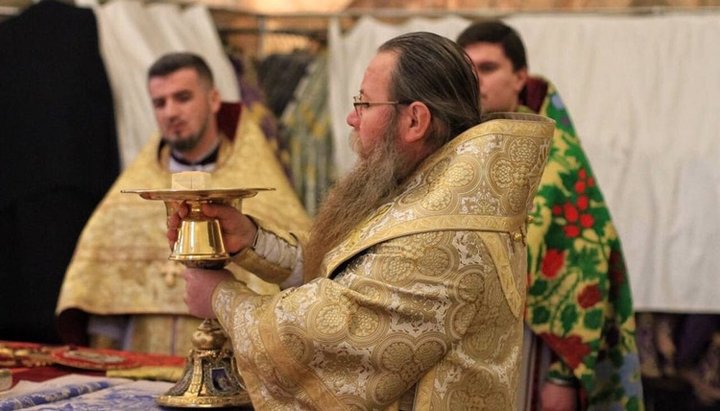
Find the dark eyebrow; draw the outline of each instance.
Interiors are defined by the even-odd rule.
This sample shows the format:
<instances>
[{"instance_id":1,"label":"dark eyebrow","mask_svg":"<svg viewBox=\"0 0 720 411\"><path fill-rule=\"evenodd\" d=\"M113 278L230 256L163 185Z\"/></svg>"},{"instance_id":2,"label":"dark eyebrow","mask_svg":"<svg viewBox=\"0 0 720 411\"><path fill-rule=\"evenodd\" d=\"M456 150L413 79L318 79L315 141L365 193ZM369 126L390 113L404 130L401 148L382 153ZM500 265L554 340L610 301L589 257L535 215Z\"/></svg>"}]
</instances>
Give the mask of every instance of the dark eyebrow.
<instances>
[{"instance_id":1,"label":"dark eyebrow","mask_svg":"<svg viewBox=\"0 0 720 411\"><path fill-rule=\"evenodd\" d=\"M175 92L172 96L175 97L183 97L192 96L193 94L194 93L190 90L186 89Z\"/></svg>"},{"instance_id":2,"label":"dark eyebrow","mask_svg":"<svg viewBox=\"0 0 720 411\"><path fill-rule=\"evenodd\" d=\"M492 61L484 61L477 64L476 63L476 67L481 68L479 67L489 68L498 67L499 65L499 63Z\"/></svg>"}]
</instances>

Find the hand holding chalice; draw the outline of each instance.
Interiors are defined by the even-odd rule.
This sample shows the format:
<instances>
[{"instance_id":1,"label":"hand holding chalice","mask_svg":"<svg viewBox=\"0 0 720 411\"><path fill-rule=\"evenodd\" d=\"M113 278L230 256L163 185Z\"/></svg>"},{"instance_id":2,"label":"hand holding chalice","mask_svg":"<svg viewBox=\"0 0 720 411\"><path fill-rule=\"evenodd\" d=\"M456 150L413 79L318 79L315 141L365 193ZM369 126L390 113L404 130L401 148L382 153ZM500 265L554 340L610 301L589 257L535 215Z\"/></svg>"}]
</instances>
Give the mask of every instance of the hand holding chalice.
<instances>
[{"instance_id":1,"label":"hand holding chalice","mask_svg":"<svg viewBox=\"0 0 720 411\"><path fill-rule=\"evenodd\" d=\"M249 218L235 211L241 209L242 199L255 196L259 191L270 190L266 188L234 189L220 188L210 188L210 174L201 172L186 172L173 175L172 188L168 190L124 190L125 193L135 193L146 199L163 201L166 207L168 222L168 237L172 251L169 258L187 266L186 275L188 281L213 285L232 276L224 268L231 260L232 254L252 244L257 228ZM175 407L224 407L250 404L249 397L242 384L227 337L217 320L205 319L192 337L194 348L189 356L183 377L168 392L155 400L161 405ZM208 301L202 302L202 310L193 309L198 302L191 296L186 298L191 313L214 318ZM213 270L209 272L200 269Z\"/></svg>"}]
</instances>

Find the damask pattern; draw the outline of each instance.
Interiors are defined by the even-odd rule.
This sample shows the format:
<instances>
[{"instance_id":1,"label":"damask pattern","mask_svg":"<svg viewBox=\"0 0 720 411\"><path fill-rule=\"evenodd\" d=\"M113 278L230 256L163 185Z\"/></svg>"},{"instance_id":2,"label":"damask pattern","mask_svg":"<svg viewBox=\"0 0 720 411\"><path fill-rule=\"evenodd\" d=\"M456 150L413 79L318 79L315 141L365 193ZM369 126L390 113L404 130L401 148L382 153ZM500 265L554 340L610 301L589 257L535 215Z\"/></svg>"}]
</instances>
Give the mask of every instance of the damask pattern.
<instances>
[{"instance_id":1,"label":"damask pattern","mask_svg":"<svg viewBox=\"0 0 720 411\"><path fill-rule=\"evenodd\" d=\"M524 300L526 257L524 242L513 234L523 233L527 211L544 166L553 129L552 123L537 116L520 117L519 121L488 121L458 137L422 165L403 196L376 211L325 258L323 275L309 283L271 297L256 296L240 283L223 283L214 294L214 310L233 341L237 362L255 406L261 409L384 409L407 393L415 393L416 409L514 409L522 340L522 304ZM463 202L482 196L494 199L493 214L474 214ZM506 163L513 167L495 173L490 165L514 156L520 157ZM508 175L508 184L497 184Z\"/></svg>"},{"instance_id":2,"label":"damask pattern","mask_svg":"<svg viewBox=\"0 0 720 411\"><path fill-rule=\"evenodd\" d=\"M402 237L374 246L353 262L335 280L319 279L309 285L290 292L274 303L275 325L284 355L263 338L263 327L246 323L247 318L262 315L263 306L249 308L245 297L229 288L218 293L215 307L238 307L240 312L227 326L232 330L238 361L242 370L258 367L266 372L253 376L258 384L276 388L264 401L287 408L302 407L295 399L301 387L287 381L302 381L303 386L321 382L338 392L342 402L356 404L362 409L377 409L385 407L414 386L423 374L437 365L437 381L444 388L432 394L432 400L442 409L454 409L452 403L492 405L496 409L512 409L515 401L508 386L517 384L516 368L519 360L520 320L510 310L489 252L478 232L434 232ZM473 254L464 257L473 264L463 264L454 243L464 241L474 243ZM294 375L288 363L311 370L312 374ZM426 262L444 268L439 271L427 270ZM519 270L514 279L522 286L524 277ZM397 254L403 255L404 264L394 264ZM224 311L220 318L233 318L233 312ZM458 375L470 375L466 379L457 381ZM499 347L497 341L507 342ZM248 356L255 364L247 363ZM299 312L304 315L287 315ZM429 261L427 255L436 257Z\"/></svg>"}]
</instances>

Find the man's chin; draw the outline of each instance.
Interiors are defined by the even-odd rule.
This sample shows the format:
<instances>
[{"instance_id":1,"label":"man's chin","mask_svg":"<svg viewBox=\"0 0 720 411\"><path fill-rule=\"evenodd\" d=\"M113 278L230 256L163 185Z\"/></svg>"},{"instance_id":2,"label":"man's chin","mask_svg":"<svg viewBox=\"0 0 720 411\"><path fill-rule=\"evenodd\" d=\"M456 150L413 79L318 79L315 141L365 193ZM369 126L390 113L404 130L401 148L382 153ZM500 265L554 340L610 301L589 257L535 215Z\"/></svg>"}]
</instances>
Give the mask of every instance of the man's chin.
<instances>
[{"instance_id":1,"label":"man's chin","mask_svg":"<svg viewBox=\"0 0 720 411\"><path fill-rule=\"evenodd\" d=\"M361 161L367 159L369 155L363 148L359 137L356 132L352 132L349 138L350 142L351 149L357 156Z\"/></svg>"},{"instance_id":2,"label":"man's chin","mask_svg":"<svg viewBox=\"0 0 720 411\"><path fill-rule=\"evenodd\" d=\"M197 146L197 142L193 142L190 138L184 138L180 136L175 136L168 138L163 136L163 140L174 150L181 153L190 151Z\"/></svg>"}]
</instances>

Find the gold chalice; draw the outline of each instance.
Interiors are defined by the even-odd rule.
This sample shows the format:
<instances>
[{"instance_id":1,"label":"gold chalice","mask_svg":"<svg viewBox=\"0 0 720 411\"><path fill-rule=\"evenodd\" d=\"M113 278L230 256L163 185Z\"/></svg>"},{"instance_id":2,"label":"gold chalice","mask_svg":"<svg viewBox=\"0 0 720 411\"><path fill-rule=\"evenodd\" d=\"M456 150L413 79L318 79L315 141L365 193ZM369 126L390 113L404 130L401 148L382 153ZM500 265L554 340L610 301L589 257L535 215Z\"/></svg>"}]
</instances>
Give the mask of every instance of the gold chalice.
<instances>
[{"instance_id":1,"label":"gold chalice","mask_svg":"<svg viewBox=\"0 0 720 411\"><path fill-rule=\"evenodd\" d=\"M180 380L166 393L157 398L156 402L162 406L194 408L212 408L250 405L250 398L237 371L236 363L225 332L216 320L205 319L192 337L193 349L188 357L186 367ZM164 202L168 216L175 212L179 204L183 202L189 206L189 213L182 221L178 230L178 238L169 259L177 261L188 267L210 269L222 269L232 260L224 247L219 222L202 214L201 207L203 203L219 203L233 206L241 211L242 199L255 196L258 192L273 189L265 188L235 189L203 189L184 188L164 190L122 190L123 193L134 193L147 200L160 200Z\"/></svg>"}]
</instances>

